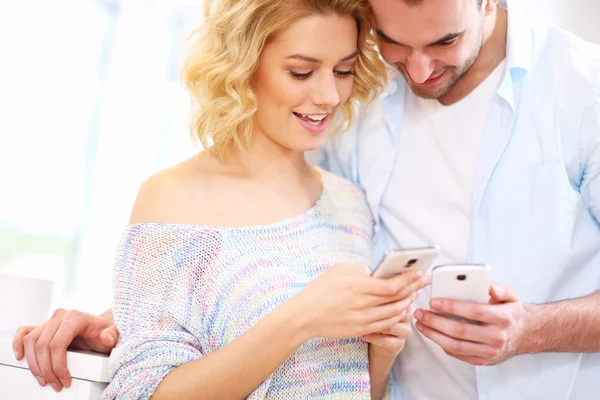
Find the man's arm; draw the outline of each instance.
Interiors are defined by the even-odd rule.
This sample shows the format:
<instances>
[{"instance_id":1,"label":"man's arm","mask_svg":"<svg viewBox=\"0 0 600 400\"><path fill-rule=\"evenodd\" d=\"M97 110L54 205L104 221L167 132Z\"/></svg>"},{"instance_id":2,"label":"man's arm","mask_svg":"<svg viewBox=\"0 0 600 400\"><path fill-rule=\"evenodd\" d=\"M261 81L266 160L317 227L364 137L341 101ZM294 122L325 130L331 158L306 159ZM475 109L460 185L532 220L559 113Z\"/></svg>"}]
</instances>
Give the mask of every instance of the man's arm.
<instances>
[{"instance_id":1,"label":"man's arm","mask_svg":"<svg viewBox=\"0 0 600 400\"><path fill-rule=\"evenodd\" d=\"M600 352L600 291L589 296L552 303L530 306L525 308L529 318L528 329L523 338L522 349L521 353L556 352Z\"/></svg>"},{"instance_id":2,"label":"man's arm","mask_svg":"<svg viewBox=\"0 0 600 400\"><path fill-rule=\"evenodd\" d=\"M556 352L600 352L600 286L597 292L588 296L556 302L525 307L528 317L528 328L523 336L521 353ZM578 138L582 168L579 189L583 202L600 226L600 86L596 86L594 97L583 113L579 126Z\"/></svg>"},{"instance_id":3,"label":"man's arm","mask_svg":"<svg viewBox=\"0 0 600 400\"><path fill-rule=\"evenodd\" d=\"M75 310L57 309L49 320L39 326L23 326L19 328L13 340L13 347L16 359L20 360L26 357L30 371L41 386L51 385L55 391L59 392L65 387L70 387L72 381L70 373L67 367L67 349L72 348L93 351L103 353L109 353L115 347L119 335L114 325L111 309L99 316Z\"/></svg>"},{"instance_id":4,"label":"man's arm","mask_svg":"<svg viewBox=\"0 0 600 400\"><path fill-rule=\"evenodd\" d=\"M417 328L425 336L442 347L446 354L473 365L496 365L517 355L544 352L600 352L600 292L585 297L553 303L524 307L512 289L503 285L493 285L490 291L491 299L490 304L482 304L444 299L432 299L430 306L435 311L454 315L478 322L478 324L454 320L423 309L416 310Z\"/></svg>"},{"instance_id":5,"label":"man's arm","mask_svg":"<svg viewBox=\"0 0 600 400\"><path fill-rule=\"evenodd\" d=\"M494 304L482 305L439 299L433 299L430 305L433 310L462 316L482 323L477 325L451 320L425 310L419 310L414 314L418 320L417 327L424 335L442 347L446 353L456 358L475 365L495 365L516 355L544 352L600 352L600 286L596 288L597 292L584 297L539 305L523 306L514 292L506 286L494 285L490 292ZM593 98L583 113L579 126L578 138L579 158L582 167L579 189L583 202L600 226L600 86L596 86Z\"/></svg>"}]
</instances>

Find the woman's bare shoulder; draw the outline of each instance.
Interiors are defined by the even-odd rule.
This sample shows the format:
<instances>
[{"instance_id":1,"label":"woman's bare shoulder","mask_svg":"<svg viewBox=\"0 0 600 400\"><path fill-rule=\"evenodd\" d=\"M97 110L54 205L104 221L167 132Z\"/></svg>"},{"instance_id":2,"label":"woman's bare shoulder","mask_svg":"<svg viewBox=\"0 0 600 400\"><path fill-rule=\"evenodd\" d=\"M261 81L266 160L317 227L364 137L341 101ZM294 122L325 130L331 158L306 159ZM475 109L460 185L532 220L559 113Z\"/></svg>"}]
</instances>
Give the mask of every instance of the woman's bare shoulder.
<instances>
[{"instance_id":1,"label":"woman's bare shoulder","mask_svg":"<svg viewBox=\"0 0 600 400\"><path fill-rule=\"evenodd\" d=\"M173 166L158 172L148 178L141 184L131 213L130 224L147 223L187 224L198 222L198 213L202 210L210 210L211 204L218 200L214 195L208 195L208 183L218 178L218 173L213 161L201 153L200 153Z\"/></svg>"}]
</instances>

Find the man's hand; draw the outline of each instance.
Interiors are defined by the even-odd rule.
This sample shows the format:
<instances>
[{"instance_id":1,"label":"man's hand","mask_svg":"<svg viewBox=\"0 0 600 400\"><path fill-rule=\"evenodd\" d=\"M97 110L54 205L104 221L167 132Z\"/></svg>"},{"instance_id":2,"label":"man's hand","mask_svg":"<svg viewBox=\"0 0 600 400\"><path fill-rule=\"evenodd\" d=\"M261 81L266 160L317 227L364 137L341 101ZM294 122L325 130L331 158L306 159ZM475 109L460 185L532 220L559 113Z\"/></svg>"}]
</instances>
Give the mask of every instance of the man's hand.
<instances>
[{"instance_id":1,"label":"man's hand","mask_svg":"<svg viewBox=\"0 0 600 400\"><path fill-rule=\"evenodd\" d=\"M103 353L109 353L116 345L119 336L110 314L106 317L94 315L73 310L57 309L52 317L41 326L25 326L18 329L13 341L13 348L17 360L21 360L25 355L30 371L42 387L50 384L55 391L60 392L63 387L71 387L71 375L67 367L66 353L68 348L87 350Z\"/></svg>"},{"instance_id":2,"label":"man's hand","mask_svg":"<svg viewBox=\"0 0 600 400\"><path fill-rule=\"evenodd\" d=\"M477 322L480 324L458 321L424 310L420 309L415 312L415 317L418 321L416 325L418 330L426 337L442 347L446 354L473 365L495 365L505 361L514 356L523 353L522 340L528 329L528 313L525 309L512 289L504 285L492 285L490 289L491 298L489 304L481 304L444 299L432 299L430 305L431 309L441 313L454 315Z\"/></svg>"}]
</instances>

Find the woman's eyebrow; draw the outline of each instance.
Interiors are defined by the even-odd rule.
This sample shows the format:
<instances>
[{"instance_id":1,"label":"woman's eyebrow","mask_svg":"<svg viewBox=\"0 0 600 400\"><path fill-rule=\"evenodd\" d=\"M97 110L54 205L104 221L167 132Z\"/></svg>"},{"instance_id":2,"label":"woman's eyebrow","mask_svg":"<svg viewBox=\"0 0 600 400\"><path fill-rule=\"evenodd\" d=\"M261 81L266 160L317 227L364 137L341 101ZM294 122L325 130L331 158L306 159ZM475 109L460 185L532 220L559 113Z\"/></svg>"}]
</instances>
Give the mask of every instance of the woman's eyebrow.
<instances>
[{"instance_id":1,"label":"woman's eyebrow","mask_svg":"<svg viewBox=\"0 0 600 400\"><path fill-rule=\"evenodd\" d=\"M298 59L304 61L317 64L322 64L322 61L318 59L311 57L299 54L295 54L287 57L287 59ZM356 50L356 51L349 55L341 59L340 62L342 62L350 60L358 56L359 54L359 50Z\"/></svg>"}]
</instances>

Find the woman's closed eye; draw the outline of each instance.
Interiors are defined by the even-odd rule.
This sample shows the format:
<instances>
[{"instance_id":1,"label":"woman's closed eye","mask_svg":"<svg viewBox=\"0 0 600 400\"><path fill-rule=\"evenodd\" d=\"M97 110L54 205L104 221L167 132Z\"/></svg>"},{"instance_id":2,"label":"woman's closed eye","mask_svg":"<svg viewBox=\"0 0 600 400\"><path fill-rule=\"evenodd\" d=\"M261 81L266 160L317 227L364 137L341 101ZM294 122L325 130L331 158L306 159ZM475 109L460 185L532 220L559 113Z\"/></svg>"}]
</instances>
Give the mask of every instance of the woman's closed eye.
<instances>
[{"instance_id":1,"label":"woman's closed eye","mask_svg":"<svg viewBox=\"0 0 600 400\"><path fill-rule=\"evenodd\" d=\"M340 78L345 78L349 76L354 75L354 71L350 70L342 71L338 70L334 70L334 73Z\"/></svg>"},{"instance_id":2,"label":"woman's closed eye","mask_svg":"<svg viewBox=\"0 0 600 400\"><path fill-rule=\"evenodd\" d=\"M313 75L314 71L313 71L306 73L300 73L292 71L289 71L289 73L294 79L301 80L305 80L309 78ZM333 70L334 74L339 78L345 78L349 76L354 75L354 71L350 70L340 71L342 70Z\"/></svg>"},{"instance_id":3,"label":"woman's closed eye","mask_svg":"<svg viewBox=\"0 0 600 400\"><path fill-rule=\"evenodd\" d=\"M301 80L305 80L309 78L313 73L313 71L306 73L298 73L293 71L289 71L289 74L295 79Z\"/></svg>"}]
</instances>

